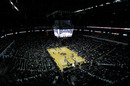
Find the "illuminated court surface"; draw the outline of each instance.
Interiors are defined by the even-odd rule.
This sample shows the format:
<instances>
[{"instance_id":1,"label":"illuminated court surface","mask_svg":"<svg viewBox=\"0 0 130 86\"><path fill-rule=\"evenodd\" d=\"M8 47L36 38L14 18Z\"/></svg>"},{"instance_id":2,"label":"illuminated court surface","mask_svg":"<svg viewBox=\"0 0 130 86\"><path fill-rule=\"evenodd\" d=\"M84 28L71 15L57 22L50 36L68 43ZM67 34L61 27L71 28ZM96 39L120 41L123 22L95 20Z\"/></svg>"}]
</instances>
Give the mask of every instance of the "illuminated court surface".
<instances>
[{"instance_id":1,"label":"illuminated court surface","mask_svg":"<svg viewBox=\"0 0 130 86\"><path fill-rule=\"evenodd\" d=\"M66 47L56 47L58 48L53 48L47 49L47 50L54 59L54 60L61 71L62 70L65 68L73 67L72 66L73 64L73 66L79 63L82 64L82 63L86 63L85 59L80 56L77 55L77 54Z\"/></svg>"}]
</instances>

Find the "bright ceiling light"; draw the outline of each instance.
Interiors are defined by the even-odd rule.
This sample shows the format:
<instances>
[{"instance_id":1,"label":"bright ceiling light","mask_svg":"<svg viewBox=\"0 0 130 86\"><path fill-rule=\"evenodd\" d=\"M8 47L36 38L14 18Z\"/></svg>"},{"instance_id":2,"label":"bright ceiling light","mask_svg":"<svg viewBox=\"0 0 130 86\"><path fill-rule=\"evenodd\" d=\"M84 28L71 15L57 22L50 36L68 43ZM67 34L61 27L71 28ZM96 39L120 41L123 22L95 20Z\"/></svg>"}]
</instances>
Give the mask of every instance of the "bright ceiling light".
<instances>
[{"instance_id":1,"label":"bright ceiling light","mask_svg":"<svg viewBox=\"0 0 130 86\"><path fill-rule=\"evenodd\" d=\"M116 0L113 2L121 2L121 0Z\"/></svg>"},{"instance_id":2,"label":"bright ceiling light","mask_svg":"<svg viewBox=\"0 0 130 86\"><path fill-rule=\"evenodd\" d=\"M15 5L14 7L18 12L19 10Z\"/></svg>"},{"instance_id":3,"label":"bright ceiling light","mask_svg":"<svg viewBox=\"0 0 130 86\"><path fill-rule=\"evenodd\" d=\"M10 1L10 4L13 5L13 3L14 2Z\"/></svg>"},{"instance_id":4,"label":"bright ceiling light","mask_svg":"<svg viewBox=\"0 0 130 86\"><path fill-rule=\"evenodd\" d=\"M86 9L92 9L94 7L89 7Z\"/></svg>"},{"instance_id":5,"label":"bright ceiling light","mask_svg":"<svg viewBox=\"0 0 130 86\"><path fill-rule=\"evenodd\" d=\"M19 10L14 4L12 1L13 0L10 0L10 4L14 7L15 10L19 11Z\"/></svg>"},{"instance_id":6,"label":"bright ceiling light","mask_svg":"<svg viewBox=\"0 0 130 86\"><path fill-rule=\"evenodd\" d=\"M110 2L107 2L106 5L110 4Z\"/></svg>"},{"instance_id":7,"label":"bright ceiling light","mask_svg":"<svg viewBox=\"0 0 130 86\"><path fill-rule=\"evenodd\" d=\"M83 9L79 10L73 12L75 13L84 11L84 9Z\"/></svg>"},{"instance_id":8,"label":"bright ceiling light","mask_svg":"<svg viewBox=\"0 0 130 86\"><path fill-rule=\"evenodd\" d=\"M103 4L98 5L101 6L103 6Z\"/></svg>"}]
</instances>

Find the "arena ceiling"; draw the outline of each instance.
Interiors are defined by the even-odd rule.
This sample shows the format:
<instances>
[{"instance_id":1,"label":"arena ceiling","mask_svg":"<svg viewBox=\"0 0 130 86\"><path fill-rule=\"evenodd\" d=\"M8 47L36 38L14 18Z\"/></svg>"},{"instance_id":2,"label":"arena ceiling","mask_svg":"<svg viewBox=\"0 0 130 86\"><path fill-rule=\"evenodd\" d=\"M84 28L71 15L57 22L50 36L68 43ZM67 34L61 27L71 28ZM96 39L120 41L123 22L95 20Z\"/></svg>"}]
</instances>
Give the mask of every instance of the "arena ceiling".
<instances>
[{"instance_id":1,"label":"arena ceiling","mask_svg":"<svg viewBox=\"0 0 130 86\"><path fill-rule=\"evenodd\" d=\"M101 7L93 9L90 11L86 11L79 13L73 13L74 11L82 9L89 7L98 5L103 4L108 2L112 2L111 3L115 0L0 0L0 27L7 27L24 26L30 26L45 25L49 25L49 23L53 23L49 20L54 20L59 18L64 19L77 19L77 15L79 19L81 17L79 16L84 16L87 18L92 18L96 15L99 16L105 13L105 15L112 14L110 13L115 14L115 12L120 13L124 16L126 13L128 16L127 12L128 12L130 7L129 3L125 4L127 3L121 4L121 3L116 6L115 5L115 4L110 6L106 6L101 8ZM57 12L58 10L58 13L54 13ZM123 0L126 1L128 0ZM57 15L52 15L55 14ZM114 6L114 10L113 8ZM89 17L86 17L87 16Z\"/></svg>"}]
</instances>

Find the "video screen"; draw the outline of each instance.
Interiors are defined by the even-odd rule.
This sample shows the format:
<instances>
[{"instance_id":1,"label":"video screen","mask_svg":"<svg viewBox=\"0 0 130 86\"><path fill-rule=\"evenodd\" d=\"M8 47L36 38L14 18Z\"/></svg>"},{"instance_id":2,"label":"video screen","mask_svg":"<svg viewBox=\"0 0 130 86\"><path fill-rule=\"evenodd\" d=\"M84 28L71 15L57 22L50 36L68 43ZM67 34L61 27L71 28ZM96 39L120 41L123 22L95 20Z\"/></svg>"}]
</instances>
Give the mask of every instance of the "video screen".
<instances>
[{"instance_id":1,"label":"video screen","mask_svg":"<svg viewBox=\"0 0 130 86\"><path fill-rule=\"evenodd\" d=\"M54 34L55 36L60 38L65 37L72 37L73 33L73 29L54 29Z\"/></svg>"}]
</instances>

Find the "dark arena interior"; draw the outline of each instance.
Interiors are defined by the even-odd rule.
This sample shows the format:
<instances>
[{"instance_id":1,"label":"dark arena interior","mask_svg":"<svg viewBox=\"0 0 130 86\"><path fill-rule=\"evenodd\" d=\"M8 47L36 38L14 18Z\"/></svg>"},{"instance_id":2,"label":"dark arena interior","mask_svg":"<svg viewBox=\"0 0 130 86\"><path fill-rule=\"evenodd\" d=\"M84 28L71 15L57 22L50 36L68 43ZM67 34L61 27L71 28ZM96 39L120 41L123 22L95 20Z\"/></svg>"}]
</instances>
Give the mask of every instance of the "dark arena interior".
<instances>
[{"instance_id":1,"label":"dark arena interior","mask_svg":"<svg viewBox=\"0 0 130 86\"><path fill-rule=\"evenodd\" d=\"M19 85L25 85L36 86L36 85L43 86L74 86L130 86L130 58L129 56L130 52L130 48L129 44L130 40L130 4L129 0L0 0L0 86L8 85L6 86Z\"/></svg>"}]
</instances>

